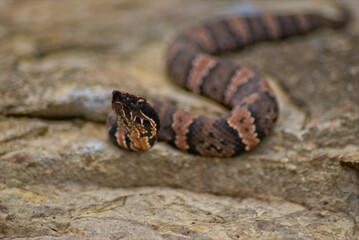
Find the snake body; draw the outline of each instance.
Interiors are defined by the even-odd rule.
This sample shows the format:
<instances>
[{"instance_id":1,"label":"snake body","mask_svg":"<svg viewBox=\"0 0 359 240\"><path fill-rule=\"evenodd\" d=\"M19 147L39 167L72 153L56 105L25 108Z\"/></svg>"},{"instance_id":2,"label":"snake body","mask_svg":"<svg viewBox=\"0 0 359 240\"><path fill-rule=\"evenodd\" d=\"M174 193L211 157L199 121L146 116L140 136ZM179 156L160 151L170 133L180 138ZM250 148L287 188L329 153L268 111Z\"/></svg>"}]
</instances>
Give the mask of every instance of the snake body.
<instances>
[{"instance_id":1,"label":"snake body","mask_svg":"<svg viewBox=\"0 0 359 240\"><path fill-rule=\"evenodd\" d=\"M339 19L331 19L320 15L312 14L282 15L264 14L252 16L227 16L201 23L190 27L180 32L169 47L167 54L166 67L169 77L178 85L188 90L215 100L232 110L228 113L218 117L195 116L172 105L156 100L147 100L142 97L116 90L113 91L112 102L113 113L109 115L107 123L108 134L112 142L124 149L136 151L149 150L157 140L165 141L182 151L209 157L230 157L252 149L258 145L264 137L270 133L278 117L278 107L276 99L265 77L261 75L252 69L212 55L220 52L243 48L258 41L283 39L290 36L302 34L324 27L339 28L348 22L349 16L347 11L343 11Z\"/></svg>"}]
</instances>

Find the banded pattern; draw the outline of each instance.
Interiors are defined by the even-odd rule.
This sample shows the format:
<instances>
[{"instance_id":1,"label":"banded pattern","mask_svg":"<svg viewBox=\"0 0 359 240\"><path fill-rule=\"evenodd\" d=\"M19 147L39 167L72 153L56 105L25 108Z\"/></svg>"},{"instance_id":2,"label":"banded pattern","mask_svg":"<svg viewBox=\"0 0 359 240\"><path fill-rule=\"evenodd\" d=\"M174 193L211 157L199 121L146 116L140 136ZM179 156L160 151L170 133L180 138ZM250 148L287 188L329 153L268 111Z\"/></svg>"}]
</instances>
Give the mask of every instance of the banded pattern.
<instances>
[{"instance_id":1,"label":"banded pattern","mask_svg":"<svg viewBox=\"0 0 359 240\"><path fill-rule=\"evenodd\" d=\"M161 125L157 136L159 140L168 142L180 150L204 156L230 157L252 149L271 131L278 117L278 107L276 99L265 78L254 70L211 55L219 52L243 48L258 41L283 39L291 36L305 33L323 27L337 28L345 25L349 19L348 11L343 11L341 19L329 19L315 14L281 15L264 14L255 16L230 16L196 25L184 30L177 36L168 49L166 67L170 78L177 84L191 91L213 99L232 109L229 113L220 117L214 117L194 116L171 105L158 101L152 101L152 105L158 114ZM111 139L123 148L131 150L141 150L139 145L134 149L131 134L119 125L123 124L118 117L111 116L108 121L108 131Z\"/></svg>"}]
</instances>

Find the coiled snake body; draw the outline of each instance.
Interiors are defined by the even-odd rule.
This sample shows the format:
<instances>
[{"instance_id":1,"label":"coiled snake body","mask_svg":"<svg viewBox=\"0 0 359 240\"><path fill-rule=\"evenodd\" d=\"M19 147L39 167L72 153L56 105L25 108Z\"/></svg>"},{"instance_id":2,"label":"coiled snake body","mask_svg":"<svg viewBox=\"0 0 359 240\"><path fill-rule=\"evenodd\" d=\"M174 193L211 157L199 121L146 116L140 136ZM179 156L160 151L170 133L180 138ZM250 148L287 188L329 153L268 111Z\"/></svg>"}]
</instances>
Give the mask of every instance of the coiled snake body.
<instances>
[{"instance_id":1,"label":"coiled snake body","mask_svg":"<svg viewBox=\"0 0 359 240\"><path fill-rule=\"evenodd\" d=\"M223 116L217 117L194 116L187 112L166 103L154 100L148 102L145 98L115 90L113 91L112 104L113 113L109 115L107 123L109 136L112 142L124 149L136 151L147 150L153 146L157 140L165 141L183 151L204 156L230 157L252 149L270 132L274 125L278 116L278 107L276 99L265 78L253 70L224 59L213 56L214 53L242 48L259 41L282 39L293 35L302 34L323 27L339 28L348 22L348 11L343 11L339 19L331 19L315 14L281 15L264 14L253 16L229 16L206 22L187 28L178 35L168 49L166 66L169 77L177 84L191 91L211 98L228 107L232 110Z\"/></svg>"}]
</instances>

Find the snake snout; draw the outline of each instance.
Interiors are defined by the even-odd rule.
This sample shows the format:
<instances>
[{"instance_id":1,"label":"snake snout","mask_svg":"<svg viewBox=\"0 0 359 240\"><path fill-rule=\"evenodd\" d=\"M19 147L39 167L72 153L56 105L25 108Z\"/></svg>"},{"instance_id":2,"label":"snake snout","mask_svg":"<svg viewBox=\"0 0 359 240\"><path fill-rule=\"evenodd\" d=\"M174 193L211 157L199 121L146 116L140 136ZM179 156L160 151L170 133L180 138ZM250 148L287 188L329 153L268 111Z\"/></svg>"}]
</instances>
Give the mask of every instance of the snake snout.
<instances>
[{"instance_id":1,"label":"snake snout","mask_svg":"<svg viewBox=\"0 0 359 240\"><path fill-rule=\"evenodd\" d=\"M117 90L113 90L112 93L112 102L119 101L123 100L122 99L121 95L123 94L121 92Z\"/></svg>"}]
</instances>

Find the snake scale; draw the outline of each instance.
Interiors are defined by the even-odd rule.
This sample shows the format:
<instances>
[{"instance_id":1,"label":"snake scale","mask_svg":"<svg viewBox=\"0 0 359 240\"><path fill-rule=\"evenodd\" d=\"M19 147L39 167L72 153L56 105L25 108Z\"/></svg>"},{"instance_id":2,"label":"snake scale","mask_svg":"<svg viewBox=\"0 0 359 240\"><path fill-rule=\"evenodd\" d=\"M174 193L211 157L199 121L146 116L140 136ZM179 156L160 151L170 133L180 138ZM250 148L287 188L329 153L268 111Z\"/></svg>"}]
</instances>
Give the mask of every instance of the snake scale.
<instances>
[{"instance_id":1,"label":"snake scale","mask_svg":"<svg viewBox=\"0 0 359 240\"><path fill-rule=\"evenodd\" d=\"M278 117L278 105L275 97L265 77L250 68L238 64L214 55L220 52L240 49L257 42L283 39L295 35L303 34L323 27L338 28L343 26L349 21L349 12L343 8L339 17L334 19L311 13L281 15L266 13L249 16L238 16L230 15L203 22L185 29L179 33L169 46L166 57L166 70L173 82L186 89L213 99L231 109L230 113L217 117L195 116L170 104L156 100L148 100L143 97L116 90L112 94L112 107L113 111L109 116L107 122L107 130L111 141L123 149L135 151L142 151L149 150L157 140L165 141L182 151L209 157L230 157L252 149L258 145L264 137L270 133Z\"/></svg>"}]
</instances>

